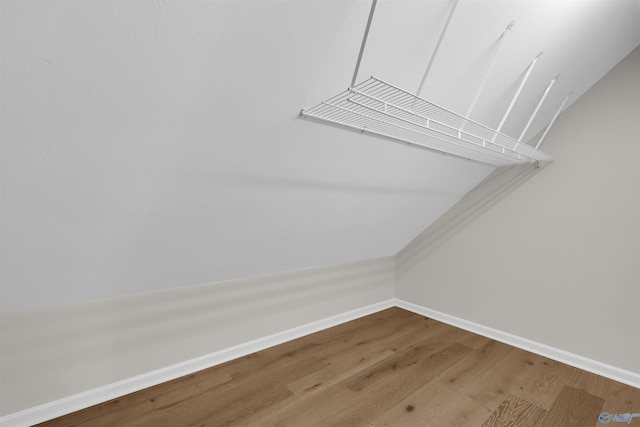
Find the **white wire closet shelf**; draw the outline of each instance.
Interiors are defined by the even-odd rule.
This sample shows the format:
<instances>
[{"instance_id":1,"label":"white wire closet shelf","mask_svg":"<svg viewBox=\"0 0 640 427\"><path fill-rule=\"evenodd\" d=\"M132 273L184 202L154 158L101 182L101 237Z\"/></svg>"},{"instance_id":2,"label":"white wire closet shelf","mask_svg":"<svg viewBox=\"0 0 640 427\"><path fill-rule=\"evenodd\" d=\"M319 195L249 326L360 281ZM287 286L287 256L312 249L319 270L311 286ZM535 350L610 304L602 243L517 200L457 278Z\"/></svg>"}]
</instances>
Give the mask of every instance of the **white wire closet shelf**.
<instances>
[{"instance_id":1,"label":"white wire closet shelf","mask_svg":"<svg viewBox=\"0 0 640 427\"><path fill-rule=\"evenodd\" d=\"M301 116L332 123L381 136L412 145L498 166L515 164L548 162L554 160L551 156L529 145L435 104L379 79L372 77L309 109L301 110Z\"/></svg>"}]
</instances>

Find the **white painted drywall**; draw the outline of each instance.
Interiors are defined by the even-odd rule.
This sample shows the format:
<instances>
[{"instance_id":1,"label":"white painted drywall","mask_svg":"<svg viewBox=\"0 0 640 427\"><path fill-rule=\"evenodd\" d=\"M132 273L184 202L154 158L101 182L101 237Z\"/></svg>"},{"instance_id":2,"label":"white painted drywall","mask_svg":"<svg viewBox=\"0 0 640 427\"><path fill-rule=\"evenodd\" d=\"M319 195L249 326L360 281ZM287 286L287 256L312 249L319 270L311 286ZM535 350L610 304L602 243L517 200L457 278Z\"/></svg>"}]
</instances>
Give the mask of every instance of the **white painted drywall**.
<instances>
[{"instance_id":1,"label":"white painted drywall","mask_svg":"<svg viewBox=\"0 0 640 427\"><path fill-rule=\"evenodd\" d=\"M486 175L492 167L442 156L300 119L298 112L341 90L349 83L369 8L369 2L118 1L65 2L65 1L2 1L2 177L2 304L3 311L16 311L313 267L393 255Z\"/></svg>"},{"instance_id":2,"label":"white painted drywall","mask_svg":"<svg viewBox=\"0 0 640 427\"><path fill-rule=\"evenodd\" d=\"M537 172L530 169L496 171L489 181L463 199L467 206L443 217L397 255L396 294L398 298L635 372L640 372L640 109L640 48L637 48L559 117L543 148L555 157L555 161ZM515 183L517 191L510 192L509 183ZM474 192L484 193L473 202Z\"/></svg>"},{"instance_id":3,"label":"white painted drywall","mask_svg":"<svg viewBox=\"0 0 640 427\"><path fill-rule=\"evenodd\" d=\"M235 280L170 290L133 295L38 310L0 314L0 415L11 413L155 370L310 323L393 298L394 272L394 257L373 260L317 269L308 269L244 280Z\"/></svg>"},{"instance_id":4,"label":"white painted drywall","mask_svg":"<svg viewBox=\"0 0 640 427\"><path fill-rule=\"evenodd\" d=\"M489 167L451 158L297 118L301 107L310 107L342 91L350 83L371 2L367 1L109 1L4 0L0 2L1 106L1 311L17 311L285 271L305 267L324 266L395 254L493 170ZM505 128L515 135L523 126L550 78L563 73L531 130L543 126L568 90L580 94L638 44L640 9L636 0L552 1L461 1L423 94L461 113L467 110L501 33L511 19L517 20L473 116L495 126L533 54L546 50ZM380 1L358 80L372 74L413 91L417 88L451 1L422 2Z\"/></svg>"}]
</instances>

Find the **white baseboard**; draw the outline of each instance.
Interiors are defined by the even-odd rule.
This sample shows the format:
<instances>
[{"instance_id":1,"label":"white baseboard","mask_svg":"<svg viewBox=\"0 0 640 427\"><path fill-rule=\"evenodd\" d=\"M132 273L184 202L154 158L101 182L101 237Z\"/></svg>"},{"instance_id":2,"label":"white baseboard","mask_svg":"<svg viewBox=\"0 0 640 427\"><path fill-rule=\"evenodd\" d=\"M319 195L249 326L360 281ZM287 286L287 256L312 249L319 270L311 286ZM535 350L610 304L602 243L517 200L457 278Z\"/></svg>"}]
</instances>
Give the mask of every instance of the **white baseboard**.
<instances>
[{"instance_id":1,"label":"white baseboard","mask_svg":"<svg viewBox=\"0 0 640 427\"><path fill-rule=\"evenodd\" d=\"M134 392L193 373L319 331L395 306L528 351L634 387L640 388L640 374L625 370L552 347L430 309L399 299L392 299L304 325L217 352L133 377L61 399L0 417L0 427L26 427L64 415Z\"/></svg>"},{"instance_id":2,"label":"white baseboard","mask_svg":"<svg viewBox=\"0 0 640 427\"><path fill-rule=\"evenodd\" d=\"M395 301L392 299L364 307L294 328L197 358L143 374L67 397L21 411L9 414L0 418L0 427L26 427L64 415L134 392L168 381L203 370L240 357L338 325L395 306Z\"/></svg>"},{"instance_id":3,"label":"white baseboard","mask_svg":"<svg viewBox=\"0 0 640 427\"><path fill-rule=\"evenodd\" d=\"M575 367L640 389L640 374L626 370L591 359L504 332L418 305L403 300L395 299L396 306L413 312L448 324L528 351Z\"/></svg>"}]
</instances>

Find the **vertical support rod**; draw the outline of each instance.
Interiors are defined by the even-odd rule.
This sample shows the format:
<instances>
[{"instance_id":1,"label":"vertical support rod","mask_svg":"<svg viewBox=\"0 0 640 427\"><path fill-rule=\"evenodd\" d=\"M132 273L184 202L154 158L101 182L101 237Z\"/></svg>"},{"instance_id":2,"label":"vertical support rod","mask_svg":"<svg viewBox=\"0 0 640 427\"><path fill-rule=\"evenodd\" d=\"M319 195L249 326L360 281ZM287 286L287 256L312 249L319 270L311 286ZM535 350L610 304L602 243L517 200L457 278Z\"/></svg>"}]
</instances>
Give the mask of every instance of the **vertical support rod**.
<instances>
[{"instance_id":1,"label":"vertical support rod","mask_svg":"<svg viewBox=\"0 0 640 427\"><path fill-rule=\"evenodd\" d=\"M537 114L539 110L550 90L556 81L558 79L559 75L553 78L545 90L542 96L532 114L524 128L521 133L518 139L521 142L524 136Z\"/></svg>"},{"instance_id":2,"label":"vertical support rod","mask_svg":"<svg viewBox=\"0 0 640 427\"><path fill-rule=\"evenodd\" d=\"M543 134L538 142L535 147L535 149L538 149L542 143L546 136L548 132L563 109L568 100L572 94L572 92L566 96L558 109L554 115L551 121L545 130Z\"/></svg>"},{"instance_id":3,"label":"vertical support rod","mask_svg":"<svg viewBox=\"0 0 640 427\"><path fill-rule=\"evenodd\" d=\"M459 0L454 0L453 4L445 24L438 39L435 47L429 62L417 90L416 95L420 95L428 75L439 50L442 41L450 23L456 8Z\"/></svg>"},{"instance_id":4,"label":"vertical support rod","mask_svg":"<svg viewBox=\"0 0 640 427\"><path fill-rule=\"evenodd\" d=\"M481 83L469 108L466 113L465 117L469 118L478 100L481 93L482 92L490 74L494 67L500 52L502 45L507 34L513 27L516 21L511 21L504 31L500 37L498 41L498 45L491 63L485 72L484 76Z\"/></svg>"},{"instance_id":5,"label":"vertical support rod","mask_svg":"<svg viewBox=\"0 0 640 427\"><path fill-rule=\"evenodd\" d=\"M519 86L513 98L496 130L496 134L500 132L504 124L512 109L520 94L534 67L538 60L542 54L541 51L532 61L529 66L522 81Z\"/></svg>"},{"instance_id":6,"label":"vertical support rod","mask_svg":"<svg viewBox=\"0 0 640 427\"><path fill-rule=\"evenodd\" d=\"M355 68L350 87L352 88L355 86L357 77L361 62L364 51L368 36L375 9L377 4L377 0L372 0L372 4L361 45Z\"/></svg>"}]
</instances>

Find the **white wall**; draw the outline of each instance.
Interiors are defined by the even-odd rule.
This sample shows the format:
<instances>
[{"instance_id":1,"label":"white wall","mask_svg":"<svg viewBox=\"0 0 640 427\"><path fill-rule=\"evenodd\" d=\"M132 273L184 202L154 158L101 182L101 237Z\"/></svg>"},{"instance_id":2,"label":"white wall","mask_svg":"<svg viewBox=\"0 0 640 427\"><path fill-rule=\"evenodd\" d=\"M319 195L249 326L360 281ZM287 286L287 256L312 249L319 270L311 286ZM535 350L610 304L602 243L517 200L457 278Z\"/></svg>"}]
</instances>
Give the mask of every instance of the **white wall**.
<instances>
[{"instance_id":1,"label":"white wall","mask_svg":"<svg viewBox=\"0 0 640 427\"><path fill-rule=\"evenodd\" d=\"M537 172L526 168L496 171L487 181L397 255L396 278L396 296L401 299L635 372L640 372L640 87L640 48L637 48L559 117L542 148L556 157L554 162ZM514 182L518 190L510 193L509 182Z\"/></svg>"},{"instance_id":2,"label":"white wall","mask_svg":"<svg viewBox=\"0 0 640 427\"><path fill-rule=\"evenodd\" d=\"M302 1L90 1L8 0L0 2L2 71L0 180L2 187L0 257L1 311L16 311L288 271L301 268L319 267L393 255L488 174L492 167L417 149L298 118L298 112L342 91L350 81L369 10L370 2Z\"/></svg>"},{"instance_id":3,"label":"white wall","mask_svg":"<svg viewBox=\"0 0 640 427\"><path fill-rule=\"evenodd\" d=\"M0 314L0 416L108 384L326 318L393 298L394 258L390 257L317 269L308 269L244 280L236 280L94 301L39 310L29 310Z\"/></svg>"},{"instance_id":4,"label":"white wall","mask_svg":"<svg viewBox=\"0 0 640 427\"><path fill-rule=\"evenodd\" d=\"M491 167L300 119L298 113L344 90L351 80L371 2L363 1L111 1L1 0L0 5L0 89L2 217L0 247L1 311L15 311L348 262L393 255L492 171ZM465 1L460 3L421 94L461 113L468 109L495 54L498 40L509 20L516 20L471 117L497 127L530 60L541 50L545 50L503 129L517 137L547 84L557 73L563 73L531 126L531 134L549 120L560 100L571 89L581 94L636 45L640 34L638 1ZM373 74L411 91L418 87L451 5L451 1L379 1L358 80Z\"/></svg>"}]
</instances>

